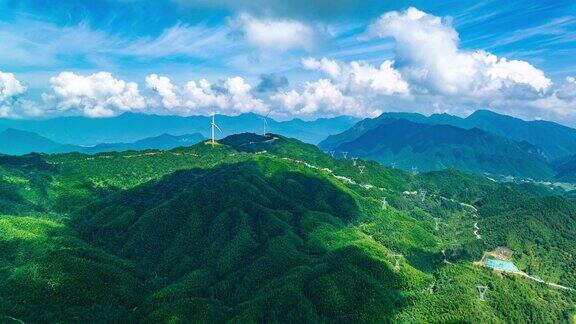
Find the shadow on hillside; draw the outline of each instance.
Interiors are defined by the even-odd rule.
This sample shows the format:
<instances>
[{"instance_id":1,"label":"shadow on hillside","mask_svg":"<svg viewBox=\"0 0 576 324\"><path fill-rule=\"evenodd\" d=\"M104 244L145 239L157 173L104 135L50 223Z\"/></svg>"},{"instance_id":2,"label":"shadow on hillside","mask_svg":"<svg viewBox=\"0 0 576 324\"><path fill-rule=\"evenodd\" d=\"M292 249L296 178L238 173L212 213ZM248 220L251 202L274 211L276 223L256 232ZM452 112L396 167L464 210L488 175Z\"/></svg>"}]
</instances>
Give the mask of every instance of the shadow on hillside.
<instances>
[{"instance_id":1,"label":"shadow on hillside","mask_svg":"<svg viewBox=\"0 0 576 324\"><path fill-rule=\"evenodd\" d=\"M406 303L400 292L406 279L391 270L389 265L349 242L336 242L341 247L331 251L311 247L311 235L319 228L343 229L360 215L359 207L353 198L325 179L282 169L283 164L264 165L251 161L213 168L178 171L153 182L115 194L89 205L75 215L72 221L81 237L116 254L139 263L149 274L150 289L155 290L171 288L159 296L151 296L152 300L160 298L163 302L151 302L148 311L156 311L168 305L192 316L174 305L175 300L195 298L218 300L220 306L227 305L234 311L224 317L237 316L242 319L262 319L242 316L267 316L265 320L280 321L287 315L284 305L293 305L298 310L289 312L294 320L337 318L341 320L387 320ZM198 317L185 317L190 321Z\"/></svg>"}]
</instances>

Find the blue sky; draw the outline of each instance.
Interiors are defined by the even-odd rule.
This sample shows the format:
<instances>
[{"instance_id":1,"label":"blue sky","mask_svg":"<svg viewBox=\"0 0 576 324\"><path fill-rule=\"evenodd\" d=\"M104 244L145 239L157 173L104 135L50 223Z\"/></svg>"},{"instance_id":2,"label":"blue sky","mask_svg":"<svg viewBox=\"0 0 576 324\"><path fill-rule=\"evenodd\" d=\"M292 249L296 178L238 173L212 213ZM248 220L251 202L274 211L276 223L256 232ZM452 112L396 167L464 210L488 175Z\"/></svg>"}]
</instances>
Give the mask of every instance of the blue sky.
<instances>
[{"instance_id":1,"label":"blue sky","mask_svg":"<svg viewBox=\"0 0 576 324\"><path fill-rule=\"evenodd\" d=\"M576 37L576 3L572 1L382 1L274 0L232 1L182 0L163 1L133 0L98 1L0 0L0 72L0 91L4 82L4 97L0 96L0 116L12 118L36 118L78 114L94 117L112 116L127 111L190 115L217 111L230 114L246 112L266 113L270 111L279 118L312 118L345 114L367 117L389 110L417 111L424 113L444 112L465 115L478 108L487 108L529 119L546 118L573 124L576 118ZM419 39L421 33L430 35Z\"/></svg>"}]
</instances>

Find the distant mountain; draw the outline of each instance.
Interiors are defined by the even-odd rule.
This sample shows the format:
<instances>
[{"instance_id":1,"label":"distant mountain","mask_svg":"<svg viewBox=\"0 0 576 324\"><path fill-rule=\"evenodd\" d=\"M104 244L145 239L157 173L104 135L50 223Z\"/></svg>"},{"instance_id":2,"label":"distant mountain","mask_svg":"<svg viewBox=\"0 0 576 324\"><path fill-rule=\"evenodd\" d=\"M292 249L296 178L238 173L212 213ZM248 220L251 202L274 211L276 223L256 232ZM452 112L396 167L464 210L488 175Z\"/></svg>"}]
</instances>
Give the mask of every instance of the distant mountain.
<instances>
[{"instance_id":1,"label":"distant mountain","mask_svg":"<svg viewBox=\"0 0 576 324\"><path fill-rule=\"evenodd\" d=\"M151 115L146 114L126 113L116 117L95 119L82 117L65 117L43 120L22 120L0 119L0 129L13 128L33 132L57 142L85 146L92 146L102 143L133 142L143 138L159 136L166 133L177 135L199 133L209 138L210 133L210 117L204 116L192 116L188 117ZM357 122L357 118L341 116L333 118L324 118L311 121L305 121L298 119L280 122L269 118L267 131L299 139L305 142L315 144L330 135L339 133L349 128ZM248 113L237 116L216 115L216 120L223 132L217 134L218 138L242 132L251 132L262 133L264 126L262 117L252 113Z\"/></svg>"},{"instance_id":2,"label":"distant mountain","mask_svg":"<svg viewBox=\"0 0 576 324\"><path fill-rule=\"evenodd\" d=\"M345 142L351 141L368 130L376 127L389 118L410 120L417 123L450 125L467 129L478 128L500 136L520 142L527 142L540 148L547 158L552 160L571 155L576 153L576 129L547 121L526 121L506 115L499 114L486 110L478 110L466 118L462 118L446 114L435 114L428 116L415 113L385 113L375 119L366 119L359 122L350 129L340 134L330 136L318 145L327 150Z\"/></svg>"},{"instance_id":3,"label":"distant mountain","mask_svg":"<svg viewBox=\"0 0 576 324\"><path fill-rule=\"evenodd\" d=\"M204 136L198 133L176 136L168 134L163 134L156 137L147 138L131 143L107 143L101 144L91 147L82 148L80 152L92 154L95 153L115 151L118 152L132 150L143 150L152 149L167 150L182 146L190 146L206 139Z\"/></svg>"},{"instance_id":4,"label":"distant mountain","mask_svg":"<svg viewBox=\"0 0 576 324\"><path fill-rule=\"evenodd\" d=\"M564 182L576 183L576 155L570 155L572 156L565 157L557 160L552 163L552 165L557 174L556 175L556 180Z\"/></svg>"},{"instance_id":5,"label":"distant mountain","mask_svg":"<svg viewBox=\"0 0 576 324\"><path fill-rule=\"evenodd\" d=\"M448 125L420 124L404 119L388 119L380 121L380 125L367 131L352 141L342 143L332 149L366 159L374 160L387 165L394 163L400 168L409 169L415 167L423 171L439 170L449 168L454 168L468 172L538 178L550 178L555 174L542 155L538 154L538 148L528 143L519 143L487 132L476 128L466 129Z\"/></svg>"},{"instance_id":6,"label":"distant mountain","mask_svg":"<svg viewBox=\"0 0 576 324\"><path fill-rule=\"evenodd\" d=\"M182 146L190 146L202 141L206 138L198 133L176 136L168 134L163 134L159 136L147 138L131 143L109 143L99 144L95 146L85 147L74 145L65 145L52 140L32 132L13 129L6 129L0 133L0 154L13 155L21 155L34 152L39 153L57 153L78 152L90 154L105 152L117 151L157 149L162 150L167 150Z\"/></svg>"},{"instance_id":7,"label":"distant mountain","mask_svg":"<svg viewBox=\"0 0 576 324\"><path fill-rule=\"evenodd\" d=\"M20 155L33 152L52 153L60 153L73 151L79 148L72 145L65 145L56 142L32 132L23 131L10 128L0 132L0 153L10 155Z\"/></svg>"}]
</instances>

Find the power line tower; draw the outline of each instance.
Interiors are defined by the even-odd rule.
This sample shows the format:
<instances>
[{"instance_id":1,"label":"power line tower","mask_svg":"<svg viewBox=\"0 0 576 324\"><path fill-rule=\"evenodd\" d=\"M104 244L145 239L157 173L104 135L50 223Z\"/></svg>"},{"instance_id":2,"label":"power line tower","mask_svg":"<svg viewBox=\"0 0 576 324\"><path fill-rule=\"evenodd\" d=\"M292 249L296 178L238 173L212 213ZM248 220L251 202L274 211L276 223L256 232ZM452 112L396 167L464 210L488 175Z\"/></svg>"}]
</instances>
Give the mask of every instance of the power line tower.
<instances>
[{"instance_id":1,"label":"power line tower","mask_svg":"<svg viewBox=\"0 0 576 324\"><path fill-rule=\"evenodd\" d=\"M478 291L479 295L479 299L482 301L485 301L485 295L489 287L484 285L477 285L476 287Z\"/></svg>"},{"instance_id":2,"label":"power line tower","mask_svg":"<svg viewBox=\"0 0 576 324\"><path fill-rule=\"evenodd\" d=\"M340 153L342 154L342 155L344 159L347 159L347 154L349 153L345 151Z\"/></svg>"},{"instance_id":3,"label":"power line tower","mask_svg":"<svg viewBox=\"0 0 576 324\"><path fill-rule=\"evenodd\" d=\"M420 190L419 193L420 198L421 202L424 202L426 198L427 191L425 190Z\"/></svg>"},{"instance_id":4,"label":"power line tower","mask_svg":"<svg viewBox=\"0 0 576 324\"><path fill-rule=\"evenodd\" d=\"M328 152L331 157L334 157L335 151L331 150L333 151L330 151Z\"/></svg>"},{"instance_id":5,"label":"power line tower","mask_svg":"<svg viewBox=\"0 0 576 324\"><path fill-rule=\"evenodd\" d=\"M418 168L416 167L412 167L411 170L411 174L414 175L418 175L419 171L418 173Z\"/></svg>"},{"instance_id":6,"label":"power line tower","mask_svg":"<svg viewBox=\"0 0 576 324\"><path fill-rule=\"evenodd\" d=\"M400 262L403 257L403 255L401 254L390 254L390 256L395 262L394 268L396 271L400 270Z\"/></svg>"},{"instance_id":7,"label":"power line tower","mask_svg":"<svg viewBox=\"0 0 576 324\"><path fill-rule=\"evenodd\" d=\"M383 197L381 201L382 205L382 210L387 210L387 209L389 205L387 201L386 197Z\"/></svg>"},{"instance_id":8,"label":"power line tower","mask_svg":"<svg viewBox=\"0 0 576 324\"><path fill-rule=\"evenodd\" d=\"M435 230L437 231L439 230L439 226L441 222L441 218L436 217L434 218L435 222Z\"/></svg>"},{"instance_id":9,"label":"power line tower","mask_svg":"<svg viewBox=\"0 0 576 324\"><path fill-rule=\"evenodd\" d=\"M353 166L356 166L357 162L358 157L357 159L357 157L353 157L351 158L353 162Z\"/></svg>"},{"instance_id":10,"label":"power line tower","mask_svg":"<svg viewBox=\"0 0 576 324\"><path fill-rule=\"evenodd\" d=\"M362 173L363 175L365 168L365 166L363 165L359 165L358 167L361 175Z\"/></svg>"}]
</instances>

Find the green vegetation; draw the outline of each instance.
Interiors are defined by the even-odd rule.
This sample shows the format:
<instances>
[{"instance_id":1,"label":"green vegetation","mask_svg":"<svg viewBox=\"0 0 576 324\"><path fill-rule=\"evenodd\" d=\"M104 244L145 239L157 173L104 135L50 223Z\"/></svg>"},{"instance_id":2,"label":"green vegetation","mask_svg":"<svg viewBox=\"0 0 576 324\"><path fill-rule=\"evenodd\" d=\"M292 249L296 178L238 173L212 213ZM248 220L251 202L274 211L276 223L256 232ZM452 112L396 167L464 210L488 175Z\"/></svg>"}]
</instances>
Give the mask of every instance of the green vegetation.
<instances>
[{"instance_id":1,"label":"green vegetation","mask_svg":"<svg viewBox=\"0 0 576 324\"><path fill-rule=\"evenodd\" d=\"M204 143L168 151L151 151L96 154L33 155L0 158L0 216L0 230L0 314L29 322L394 322L569 322L573 316L576 293L542 285L523 277L503 276L472 265L486 251L502 245L514 249L514 262L524 271L567 286L575 287L576 221L572 202L526 185L500 185L478 176L469 175L453 170L414 175L384 167L372 162L330 158L315 147L276 135L242 134L226 138L214 146ZM485 303L479 300L475 285L489 286ZM475 238L472 223L477 222L483 239ZM394 254L402 254L396 270ZM441 225L435 229L435 218L441 219ZM387 208L382 208L382 198L386 198Z\"/></svg>"}]
</instances>

